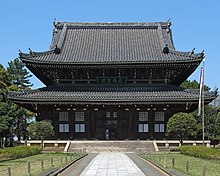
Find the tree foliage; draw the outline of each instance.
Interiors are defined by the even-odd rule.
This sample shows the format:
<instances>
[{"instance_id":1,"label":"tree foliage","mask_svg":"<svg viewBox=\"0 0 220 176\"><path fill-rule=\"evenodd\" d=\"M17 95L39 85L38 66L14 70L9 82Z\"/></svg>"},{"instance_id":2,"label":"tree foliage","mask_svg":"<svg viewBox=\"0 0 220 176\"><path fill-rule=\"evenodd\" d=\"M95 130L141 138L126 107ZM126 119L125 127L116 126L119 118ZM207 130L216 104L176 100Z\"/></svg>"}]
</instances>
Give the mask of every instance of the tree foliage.
<instances>
[{"instance_id":1,"label":"tree foliage","mask_svg":"<svg viewBox=\"0 0 220 176\"><path fill-rule=\"evenodd\" d=\"M32 77L24 66L24 64L17 58L13 60L8 63L7 73L8 71L10 81L15 85L19 87L22 87L24 89L29 89L33 84L30 83L29 78Z\"/></svg>"},{"instance_id":2,"label":"tree foliage","mask_svg":"<svg viewBox=\"0 0 220 176\"><path fill-rule=\"evenodd\" d=\"M31 84L29 80L31 76L22 63L22 62L17 59L15 59L7 64L10 64L6 70L0 63L0 123L0 147L2 146L3 140L1 139L5 138L5 145L12 145L13 140L13 136L16 135L20 141L22 136L24 140L25 139L27 135L27 123L26 118L28 118L33 115L27 110L14 104L8 100L6 98L6 93L8 90L13 91L20 91L20 88L26 89L30 89Z\"/></svg>"},{"instance_id":3,"label":"tree foliage","mask_svg":"<svg viewBox=\"0 0 220 176\"><path fill-rule=\"evenodd\" d=\"M30 124L29 123L28 130L31 137L31 139L39 139L44 140L46 138L52 137L54 134L54 128L51 123L43 121L36 121L38 122L34 122Z\"/></svg>"},{"instance_id":4,"label":"tree foliage","mask_svg":"<svg viewBox=\"0 0 220 176\"><path fill-rule=\"evenodd\" d=\"M180 140L182 144L184 138L187 138L196 136L197 130L197 124L195 119L193 115L191 114L184 113L180 112L173 115L168 121L167 125L167 129L166 133L168 136L176 138Z\"/></svg>"},{"instance_id":5,"label":"tree foliage","mask_svg":"<svg viewBox=\"0 0 220 176\"><path fill-rule=\"evenodd\" d=\"M185 80L181 85L182 88L187 89L199 89L200 87L200 83L195 80L191 81L189 80ZM204 85L204 90L207 91L211 89L207 86L205 85Z\"/></svg>"},{"instance_id":6,"label":"tree foliage","mask_svg":"<svg viewBox=\"0 0 220 176\"><path fill-rule=\"evenodd\" d=\"M220 114L219 112L220 108L216 107L213 106L209 104L204 107L204 120L205 124L204 127L205 131L205 135L208 139L208 140L212 139L216 139L216 138L220 139ZM197 113L198 115L197 110L194 112L193 113L196 118L198 125L198 138L201 138L202 136L202 118L200 115L198 118Z\"/></svg>"},{"instance_id":7,"label":"tree foliage","mask_svg":"<svg viewBox=\"0 0 220 176\"><path fill-rule=\"evenodd\" d=\"M11 83L10 83L8 74L2 65L0 63L0 87L1 91L2 91L7 88L7 87L11 85Z\"/></svg>"}]
</instances>

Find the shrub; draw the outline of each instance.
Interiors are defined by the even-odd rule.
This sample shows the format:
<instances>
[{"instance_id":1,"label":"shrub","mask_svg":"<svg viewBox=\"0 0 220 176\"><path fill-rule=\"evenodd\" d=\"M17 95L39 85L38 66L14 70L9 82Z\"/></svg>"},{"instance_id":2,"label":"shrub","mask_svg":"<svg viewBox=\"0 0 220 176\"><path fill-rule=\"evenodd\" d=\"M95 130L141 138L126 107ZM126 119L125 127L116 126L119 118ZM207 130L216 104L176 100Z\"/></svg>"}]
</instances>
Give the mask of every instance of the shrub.
<instances>
[{"instance_id":1,"label":"shrub","mask_svg":"<svg viewBox=\"0 0 220 176\"><path fill-rule=\"evenodd\" d=\"M0 149L0 155L3 156L7 156L7 158L12 158L14 159L21 158L34 155L41 153L42 149L40 147L34 146L19 146L15 147L9 147L4 149Z\"/></svg>"},{"instance_id":2,"label":"shrub","mask_svg":"<svg viewBox=\"0 0 220 176\"><path fill-rule=\"evenodd\" d=\"M210 148L203 146L183 146L179 147L180 151L182 154L196 157L206 159L218 159L219 161L220 157L220 150L216 150L212 148Z\"/></svg>"}]
</instances>

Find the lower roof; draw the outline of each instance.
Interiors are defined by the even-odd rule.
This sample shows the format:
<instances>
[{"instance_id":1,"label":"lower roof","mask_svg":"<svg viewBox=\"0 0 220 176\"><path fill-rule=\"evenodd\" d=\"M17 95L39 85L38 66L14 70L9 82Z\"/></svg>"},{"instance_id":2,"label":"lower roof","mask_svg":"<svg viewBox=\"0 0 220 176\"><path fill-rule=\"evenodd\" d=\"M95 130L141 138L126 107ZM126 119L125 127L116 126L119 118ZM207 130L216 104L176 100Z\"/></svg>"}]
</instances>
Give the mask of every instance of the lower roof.
<instances>
[{"instance_id":1,"label":"lower roof","mask_svg":"<svg viewBox=\"0 0 220 176\"><path fill-rule=\"evenodd\" d=\"M199 98L199 92L194 90L184 90L179 87L167 84L151 84L143 86L121 87L111 87L91 86L87 87L83 86L63 85L54 85L42 88L36 90L16 92L8 92L7 96L11 100L16 103L20 103L31 104L33 103L38 104L38 103L43 104L55 104L58 102L66 102L71 103L84 102L88 103L107 102L113 103L118 102L141 102L145 103L164 102L198 102ZM216 96L215 92L205 92L205 100L211 102Z\"/></svg>"}]
</instances>

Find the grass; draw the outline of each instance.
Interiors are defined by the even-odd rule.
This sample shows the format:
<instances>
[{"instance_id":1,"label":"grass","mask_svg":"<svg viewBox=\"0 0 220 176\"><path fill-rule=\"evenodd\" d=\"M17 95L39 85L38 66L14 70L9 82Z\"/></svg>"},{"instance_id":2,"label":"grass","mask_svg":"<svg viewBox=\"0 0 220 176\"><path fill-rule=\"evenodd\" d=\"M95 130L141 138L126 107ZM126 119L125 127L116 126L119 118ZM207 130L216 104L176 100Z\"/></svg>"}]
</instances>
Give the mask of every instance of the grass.
<instances>
[{"instance_id":1,"label":"grass","mask_svg":"<svg viewBox=\"0 0 220 176\"><path fill-rule=\"evenodd\" d=\"M67 155L67 163L69 163L71 162L70 158L70 154L58 153L42 153L44 154L40 154L32 156L19 159L17 159L5 161L0 162L0 174L1 176L8 175L8 167L11 167L11 171L13 176L17 176L16 175L20 176L27 175L28 171L27 170L27 163L30 162L31 174L32 175L36 175L42 172L41 162L43 159L44 167L44 171L48 170L48 169L52 168L51 163L51 157L53 157L53 167L61 168L65 166L66 164L66 158L65 158ZM75 152L74 159L79 158L79 154ZM73 153L72 155L72 160L73 158ZM62 156L62 160L61 158Z\"/></svg>"},{"instance_id":2,"label":"grass","mask_svg":"<svg viewBox=\"0 0 220 176\"><path fill-rule=\"evenodd\" d=\"M164 167L164 159L166 156L166 160L167 170L170 171L172 170L172 160L174 157L174 163L175 161L174 168L174 169L184 174L186 174L186 161L189 161L189 176L202 176L203 174L203 164L207 165L206 166L206 176L219 176L220 174L220 163L213 160L202 159L194 157L183 155L179 153L157 153L153 155L147 155L147 158L157 165L160 165L160 167Z\"/></svg>"}]
</instances>

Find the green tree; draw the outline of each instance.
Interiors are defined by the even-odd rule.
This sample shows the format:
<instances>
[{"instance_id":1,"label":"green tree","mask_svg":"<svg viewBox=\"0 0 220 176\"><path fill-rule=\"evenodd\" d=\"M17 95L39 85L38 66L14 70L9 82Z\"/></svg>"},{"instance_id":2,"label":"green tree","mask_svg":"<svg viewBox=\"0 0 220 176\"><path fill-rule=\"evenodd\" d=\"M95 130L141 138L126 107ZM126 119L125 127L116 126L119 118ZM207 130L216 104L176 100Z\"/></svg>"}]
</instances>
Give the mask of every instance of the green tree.
<instances>
[{"instance_id":1,"label":"green tree","mask_svg":"<svg viewBox=\"0 0 220 176\"><path fill-rule=\"evenodd\" d=\"M15 85L24 89L30 89L30 88L33 84L32 85L29 79L29 78L33 76L29 74L29 73L22 62L17 58L13 60L8 63L7 73L8 71L10 81Z\"/></svg>"},{"instance_id":2,"label":"green tree","mask_svg":"<svg viewBox=\"0 0 220 176\"><path fill-rule=\"evenodd\" d=\"M170 137L176 138L180 140L181 144L183 143L183 139L196 136L197 130L197 124L195 119L193 115L191 114L189 114L180 112L175 114L170 118L169 119L167 125L166 135Z\"/></svg>"},{"instance_id":3,"label":"green tree","mask_svg":"<svg viewBox=\"0 0 220 176\"><path fill-rule=\"evenodd\" d=\"M185 80L181 85L182 88L187 89L199 89L200 87L200 83L195 80L191 81L189 80ZM205 85L204 85L204 90L207 91L211 89L207 86Z\"/></svg>"},{"instance_id":4,"label":"green tree","mask_svg":"<svg viewBox=\"0 0 220 176\"><path fill-rule=\"evenodd\" d=\"M20 91L20 89L25 89L23 90L31 89L29 88L33 85L30 82L29 78L32 77L27 70L22 62L17 58L12 61L11 60L8 64L7 72L9 76L9 81L11 82L11 86L8 87L9 90L16 91ZM15 128L14 133L18 138L19 142L21 139L21 138L26 139L27 135L27 120L25 119L32 117L32 114L27 110L21 107L17 106L15 106L14 109L14 111L12 115L14 118L14 124Z\"/></svg>"},{"instance_id":5,"label":"green tree","mask_svg":"<svg viewBox=\"0 0 220 176\"><path fill-rule=\"evenodd\" d=\"M10 104L5 97L5 93L6 93L9 86L11 86L11 84L9 80L8 75L6 71L2 65L0 63L0 147L4 146L6 144L3 144L3 138L6 138L11 135L11 128L12 120L13 120L11 116L10 117L11 108Z\"/></svg>"},{"instance_id":6,"label":"green tree","mask_svg":"<svg viewBox=\"0 0 220 176\"><path fill-rule=\"evenodd\" d=\"M0 63L0 89L2 94L3 90L5 90L8 86L12 85L11 84L9 80L8 74L2 65Z\"/></svg>"},{"instance_id":7,"label":"green tree","mask_svg":"<svg viewBox=\"0 0 220 176\"><path fill-rule=\"evenodd\" d=\"M44 139L52 137L54 134L54 128L52 124L48 122L44 121L38 121L36 122L30 123L28 127L28 131L30 135L31 139L40 140L42 140L42 143Z\"/></svg>"},{"instance_id":8,"label":"green tree","mask_svg":"<svg viewBox=\"0 0 220 176\"><path fill-rule=\"evenodd\" d=\"M204 118L205 126L204 125L205 132L205 136L209 139L207 140L219 138L220 136L220 115L219 111L220 109L209 104L204 107ZM202 117L198 117L197 114L198 114L197 110L194 112L193 113L196 118L197 122L199 125L198 134L198 138L201 138L202 136Z\"/></svg>"}]
</instances>

